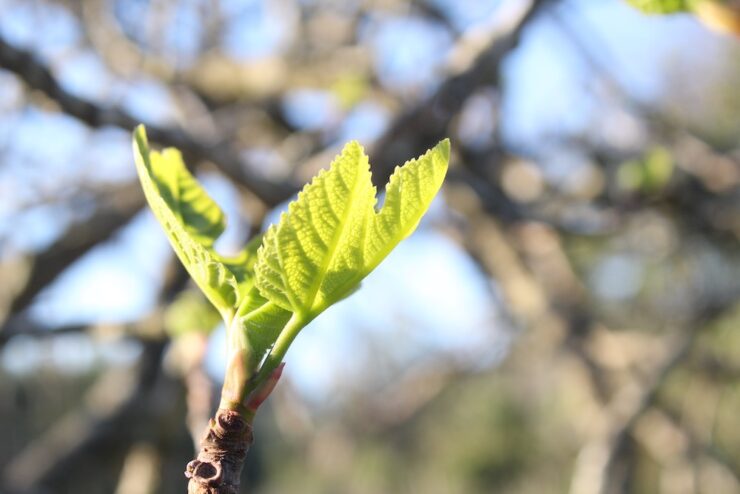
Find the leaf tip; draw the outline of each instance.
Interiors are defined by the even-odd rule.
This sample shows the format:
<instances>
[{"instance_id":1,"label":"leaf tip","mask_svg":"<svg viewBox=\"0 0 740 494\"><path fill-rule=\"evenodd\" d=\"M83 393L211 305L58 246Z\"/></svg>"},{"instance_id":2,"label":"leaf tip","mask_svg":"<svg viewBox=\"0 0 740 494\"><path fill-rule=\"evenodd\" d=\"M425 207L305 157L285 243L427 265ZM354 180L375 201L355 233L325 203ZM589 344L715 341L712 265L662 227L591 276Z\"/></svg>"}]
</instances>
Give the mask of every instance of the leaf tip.
<instances>
[{"instance_id":1,"label":"leaf tip","mask_svg":"<svg viewBox=\"0 0 740 494\"><path fill-rule=\"evenodd\" d=\"M359 151L362 152L363 150L363 146L356 140L350 140L345 144L344 149L345 150Z\"/></svg>"},{"instance_id":2,"label":"leaf tip","mask_svg":"<svg viewBox=\"0 0 740 494\"><path fill-rule=\"evenodd\" d=\"M369 160L366 153L364 148L360 142L356 140L351 140L345 144L339 156L335 160L340 157L353 156L359 157L359 158L369 169Z\"/></svg>"},{"instance_id":3,"label":"leaf tip","mask_svg":"<svg viewBox=\"0 0 740 494\"><path fill-rule=\"evenodd\" d=\"M438 143L435 147L435 150L438 151L442 158L447 162L449 162L451 145L449 138L445 138Z\"/></svg>"},{"instance_id":4,"label":"leaf tip","mask_svg":"<svg viewBox=\"0 0 740 494\"><path fill-rule=\"evenodd\" d=\"M146 130L143 124L139 124L133 131L133 137L132 141L135 160L138 164L149 167L149 152L150 152Z\"/></svg>"},{"instance_id":5,"label":"leaf tip","mask_svg":"<svg viewBox=\"0 0 740 494\"><path fill-rule=\"evenodd\" d=\"M135 128L133 132L134 141L140 150L144 150L148 149L148 141L145 126L142 124L138 124Z\"/></svg>"}]
</instances>

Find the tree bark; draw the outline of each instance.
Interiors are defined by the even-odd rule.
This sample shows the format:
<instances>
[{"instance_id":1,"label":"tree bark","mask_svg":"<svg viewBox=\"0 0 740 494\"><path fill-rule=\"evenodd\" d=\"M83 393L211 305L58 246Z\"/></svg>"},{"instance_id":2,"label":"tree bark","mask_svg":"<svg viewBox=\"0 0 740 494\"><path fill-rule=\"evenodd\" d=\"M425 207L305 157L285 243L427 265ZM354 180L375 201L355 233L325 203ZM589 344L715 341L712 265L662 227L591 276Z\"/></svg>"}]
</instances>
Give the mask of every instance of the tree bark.
<instances>
[{"instance_id":1,"label":"tree bark","mask_svg":"<svg viewBox=\"0 0 740 494\"><path fill-rule=\"evenodd\" d=\"M253 440L252 425L237 411L220 408L216 413L214 418L210 420L209 426L201 442L201 449L196 459L190 462L187 466L185 474L189 479L188 494L238 494L240 485L240 478L243 465L248 450Z\"/></svg>"},{"instance_id":2,"label":"tree bark","mask_svg":"<svg viewBox=\"0 0 740 494\"><path fill-rule=\"evenodd\" d=\"M281 376L284 367L282 363L262 382L253 391L249 392L250 381L244 367L248 365L248 352L240 351L231 359L222 391L221 403L214 417L209 421L209 425L200 444L201 448L196 459L188 463L185 474L188 479L188 494L239 494L240 478L245 458L253 439L252 423L257 410L272 392Z\"/></svg>"}]
</instances>

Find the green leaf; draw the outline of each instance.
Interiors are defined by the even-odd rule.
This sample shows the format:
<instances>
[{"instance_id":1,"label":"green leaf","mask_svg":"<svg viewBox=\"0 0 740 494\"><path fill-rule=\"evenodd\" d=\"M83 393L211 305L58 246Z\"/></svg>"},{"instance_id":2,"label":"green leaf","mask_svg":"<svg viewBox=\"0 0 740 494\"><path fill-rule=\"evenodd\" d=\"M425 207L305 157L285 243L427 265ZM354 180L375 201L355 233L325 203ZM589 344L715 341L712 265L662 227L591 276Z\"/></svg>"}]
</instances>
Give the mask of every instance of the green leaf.
<instances>
[{"instance_id":1,"label":"green leaf","mask_svg":"<svg viewBox=\"0 0 740 494\"><path fill-rule=\"evenodd\" d=\"M617 174L617 182L621 188L631 191L640 191L647 194L652 194L662 191L668 184L673 174L674 168L673 158L668 150L660 146L652 149L647 152L644 157L623 163L618 169Z\"/></svg>"},{"instance_id":2,"label":"green leaf","mask_svg":"<svg viewBox=\"0 0 740 494\"><path fill-rule=\"evenodd\" d=\"M266 300L254 285L254 267L257 251L263 240L259 236L251 240L239 254L233 257L222 256L213 249L214 242L225 229L225 218L223 212L201 187L185 166L179 151L167 148L161 153L149 149L144 127L136 128L134 139L134 152L139 176L148 202L155 216L163 227L173 248L193 279L212 304L217 308L228 327L228 341L231 349L249 349L255 366L269 350L291 316L290 312Z\"/></svg>"},{"instance_id":3,"label":"green leaf","mask_svg":"<svg viewBox=\"0 0 740 494\"><path fill-rule=\"evenodd\" d=\"M627 0L627 2L636 8L646 13L653 14L664 14L689 11L691 7L692 0Z\"/></svg>"},{"instance_id":4,"label":"green leaf","mask_svg":"<svg viewBox=\"0 0 740 494\"><path fill-rule=\"evenodd\" d=\"M243 300L232 323L232 329L229 333L229 343L232 348L250 348L251 364L254 368L260 363L272 347L290 319L293 313L268 300L261 295L256 287L252 287Z\"/></svg>"},{"instance_id":5,"label":"green leaf","mask_svg":"<svg viewBox=\"0 0 740 494\"><path fill-rule=\"evenodd\" d=\"M175 299L165 310L163 325L170 337L175 338L188 333L195 332L206 334L210 334L215 327L221 322L221 318L210 302L205 299L201 293L193 289L182 291Z\"/></svg>"},{"instance_id":6,"label":"green leaf","mask_svg":"<svg viewBox=\"0 0 740 494\"><path fill-rule=\"evenodd\" d=\"M376 267L402 239L412 233L442 184L449 159L449 140L444 140L423 156L396 169L387 187L385 204L380 211L376 211L376 192L371 179L368 159L358 142L349 143L327 171L323 171L301 192L277 225L273 225L266 234L255 267L256 286L265 299L309 321L330 305L350 294L362 279Z\"/></svg>"},{"instance_id":7,"label":"green leaf","mask_svg":"<svg viewBox=\"0 0 740 494\"><path fill-rule=\"evenodd\" d=\"M329 170L321 172L298 196L281 218L262 238L253 239L239 255L228 258L217 253L212 246L225 227L224 214L186 168L178 150L167 149L160 153L149 149L144 127L139 126L134 133L134 151L137 170L149 205L163 227L174 250L196 283L227 323L229 346L248 356L248 371L253 374L262 362L259 377L250 384L255 387L281 360L295 334L319 313L357 288L361 280L381 262L399 242L413 231L441 186L449 158L449 141L443 141L423 156L396 169L387 187L385 205L376 212L376 192L371 182L368 159L357 142L348 144Z\"/></svg>"},{"instance_id":8,"label":"green leaf","mask_svg":"<svg viewBox=\"0 0 740 494\"><path fill-rule=\"evenodd\" d=\"M181 155L176 149L166 149L161 153L150 150L143 126L138 126L134 135L134 153L137 170L146 198L155 216L163 227L173 248L190 275L212 304L216 307L227 322L231 319L240 295L240 283L244 283L245 273L235 268L246 263L246 253L234 259L225 258L213 250L213 244L225 227L225 219L222 211L197 182L184 165Z\"/></svg>"},{"instance_id":9,"label":"green leaf","mask_svg":"<svg viewBox=\"0 0 740 494\"><path fill-rule=\"evenodd\" d=\"M257 237L249 243L245 249L247 259L246 263L232 269L239 269L244 275L244 280L240 285L240 291L243 295L232 322L228 336L230 348L246 348L250 349L252 365L256 367L273 345L293 313L271 302L263 297L255 285L254 268L257 258L257 251L262 243L262 237Z\"/></svg>"}]
</instances>

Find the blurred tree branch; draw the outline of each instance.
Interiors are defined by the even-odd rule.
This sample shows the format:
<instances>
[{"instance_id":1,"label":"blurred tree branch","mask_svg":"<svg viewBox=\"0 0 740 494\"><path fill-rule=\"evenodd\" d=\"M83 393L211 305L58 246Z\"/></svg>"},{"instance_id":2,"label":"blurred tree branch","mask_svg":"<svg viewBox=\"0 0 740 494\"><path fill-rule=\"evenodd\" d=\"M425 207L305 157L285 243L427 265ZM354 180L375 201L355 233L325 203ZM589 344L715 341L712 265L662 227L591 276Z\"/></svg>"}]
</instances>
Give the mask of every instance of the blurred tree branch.
<instances>
[{"instance_id":1,"label":"blurred tree branch","mask_svg":"<svg viewBox=\"0 0 740 494\"><path fill-rule=\"evenodd\" d=\"M466 412L482 403L524 404L524 412L504 430L485 430L493 442L520 428L527 428L527 464L500 474L487 462L500 451L468 451L460 462L473 482L461 491L485 493L493 481L503 494L546 492L555 480L577 492L628 491L640 472L643 452L662 437L650 428L652 414L665 414L689 445L675 458L699 471L706 457L738 479L736 453L722 448L659 398L669 376L684 371L701 375L719 389L730 386L739 369L731 360L698 353L697 332L725 314L737 292L710 286L718 275L691 278L669 302L682 305L666 316L665 298L606 301L593 286L594 265L617 253L646 257L654 238L629 230L650 215L674 236L662 259L645 261L674 267L674 271L704 270L704 261L687 254L693 241L714 264L707 268L721 271L732 265L740 231L737 211L740 177L737 146L724 149L661 106L640 100L625 90L626 75L616 72L607 46L582 17L565 17L554 0L505 2L521 6L503 22L476 34L456 27L438 2L363 2L357 7L331 10L323 2L295 5L292 40L264 64L230 58L219 45L227 19L219 18L220 2L200 4L205 33L193 63L183 68L165 55L163 28L178 24L171 1L149 3L143 39L130 35L125 17L117 18L116 1L59 2L79 19L84 42L124 79L143 74L167 86L179 107L182 123L153 127L151 137L160 144L181 147L193 169L211 161L233 182L255 193L242 195L252 234L259 232L263 216L298 189L292 178L266 178L249 150L268 147L286 163L307 162L279 177L296 177L328 162L339 127L303 131L286 117L285 98L296 89L327 89L340 75L359 75L372 101L394 116L372 147L375 182L384 184L393 166L455 132L473 96L485 91L503 103L509 89L501 85L502 64L543 14L548 12L595 82L606 85L607 93L594 91L600 105L615 104L639 124L643 143L629 147L602 141L588 130L578 138L559 128L555 145L577 150L596 168L603 183L588 197L571 194L552 180L549 141L532 143L532 149L516 150L498 134L498 122L483 146L454 144L457 165L448 176L443 208L455 226L444 231L458 241L489 282L493 306L503 306L504 318L520 331L505 362L498 368L470 366L443 352L405 370L380 391L361 385L345 413L347 428L340 454L347 463L365 465L366 458L345 453L362 447L363 434L397 436L422 425L427 413L449 398L445 391L473 384L476 399L453 404ZM179 425L185 411L161 412L156 402L160 384L179 396L183 386L160 375L160 359L143 333L160 323L158 310L138 323L107 326L146 346L141 365L156 367L151 390L126 388L120 402L101 415L81 406L14 458L15 485L41 492L68 472L83 472L91 457L102 456L113 440L117 463L158 432L139 428L147 419L164 428L176 413ZM126 183L97 195L93 215L72 225L51 246L30 256L27 284L13 296L10 316L0 333L0 346L21 334L39 338L82 332L96 337L104 328L84 324L48 328L34 320L27 309L39 293L94 246L111 239L142 207L138 184ZM382 17L424 19L443 26L455 38L449 59L429 96L409 104L403 91L385 87L374 65L365 25ZM93 102L65 90L49 65L0 37L0 64L67 114L93 128L109 125L129 130L136 122L128 111ZM674 174L663 189L649 193L622 194L613 184L619 167L653 145L665 148L675 162ZM517 154L526 154L541 176L543 192L533 201L519 200L507 187L504 171L522 160ZM191 427L209 413L202 355L179 373L188 389ZM331 433L307 420L296 446L296 472L332 448ZM55 433L75 421L94 421L94 430L55 444ZM601 216L600 226L584 230L580 217L568 218L581 207ZM648 318L609 315L609 304L625 312L647 312ZM337 466L326 483L341 492L343 486ZM665 276L664 284L682 284L647 267L645 280ZM410 453L399 449L388 456L394 465ZM422 461L454 455L445 447ZM484 380L502 393L485 397ZM476 436L492 422L472 423ZM529 484L505 484L521 474ZM94 387L114 388L103 376ZM123 429L136 431L135 437L119 437ZM546 486L535 490L538 477L546 478ZM156 458L168 456L158 443ZM504 443L510 455L518 444ZM353 476L350 464L342 475Z\"/></svg>"},{"instance_id":2,"label":"blurred tree branch","mask_svg":"<svg viewBox=\"0 0 740 494\"><path fill-rule=\"evenodd\" d=\"M2 484L12 492L34 492L54 485L70 475L71 471L83 471L79 474L85 477L84 465L96 458L108 456L113 449L123 453L138 438L130 431L147 427L158 428L157 424L169 419L169 408L163 406L163 397L169 394L172 401L173 382L162 375L162 360L167 340L160 324L153 332L152 326L159 318L155 316L151 319L144 319L132 327L132 334L141 335L142 354L136 367L131 371L112 370L102 375L88 393L87 399L43 435L33 441L22 451L17 453L11 462L1 471ZM158 298L162 302L171 301L184 287L189 278L182 266L175 261L168 266L165 283ZM71 326L69 330L77 330L83 327ZM144 432L143 437L151 435Z\"/></svg>"},{"instance_id":3,"label":"blurred tree branch","mask_svg":"<svg viewBox=\"0 0 740 494\"><path fill-rule=\"evenodd\" d=\"M130 431L152 421L154 390L160 370L160 361L164 347L164 340L146 343L134 384L128 388L119 380L123 377L114 373L100 378L98 385L90 390L90 403L83 405L58 422L51 430L35 440L16 456L3 470L3 483L10 492L33 492L56 484L89 461L104 452L106 456L111 457L113 450L124 451L134 438ZM101 399L114 399L114 404L102 405ZM111 394L111 388L120 391ZM128 389L123 394L118 392ZM101 414L101 410L109 410ZM163 390L155 392L161 394Z\"/></svg>"},{"instance_id":4,"label":"blurred tree branch","mask_svg":"<svg viewBox=\"0 0 740 494\"><path fill-rule=\"evenodd\" d=\"M73 95L62 88L49 69L36 59L32 53L14 47L0 37L0 66L18 75L29 87L40 91L59 104L61 110L93 127L111 125L130 131L140 122L120 109L112 108L104 108L84 99ZM275 205L289 197L296 187L288 184L276 184L259 176L241 157L226 144L204 142L179 130L152 125L147 125L148 133L151 139L163 145L176 147L196 161L209 161L215 164L229 177L268 204Z\"/></svg>"},{"instance_id":5,"label":"blurred tree branch","mask_svg":"<svg viewBox=\"0 0 740 494\"><path fill-rule=\"evenodd\" d=\"M499 72L502 61L517 47L522 34L534 19L550 4L553 0L532 0L520 11L515 13L507 26L475 58L473 62L459 73L449 75L433 95L410 109L405 110L399 115L380 139L373 145L376 168L373 179L376 184L385 184L395 165L401 162L407 157L431 147L445 136L451 121L459 112L467 98L478 88L497 85L499 81Z\"/></svg>"},{"instance_id":6,"label":"blurred tree branch","mask_svg":"<svg viewBox=\"0 0 740 494\"><path fill-rule=\"evenodd\" d=\"M10 313L15 314L24 311L40 291L50 284L66 269L86 253L89 249L111 237L120 227L128 222L143 205L143 195L138 184L129 184L111 193L97 208L93 216L70 226L65 233L50 246L32 258L30 272L23 288L13 299L10 305Z\"/></svg>"}]
</instances>

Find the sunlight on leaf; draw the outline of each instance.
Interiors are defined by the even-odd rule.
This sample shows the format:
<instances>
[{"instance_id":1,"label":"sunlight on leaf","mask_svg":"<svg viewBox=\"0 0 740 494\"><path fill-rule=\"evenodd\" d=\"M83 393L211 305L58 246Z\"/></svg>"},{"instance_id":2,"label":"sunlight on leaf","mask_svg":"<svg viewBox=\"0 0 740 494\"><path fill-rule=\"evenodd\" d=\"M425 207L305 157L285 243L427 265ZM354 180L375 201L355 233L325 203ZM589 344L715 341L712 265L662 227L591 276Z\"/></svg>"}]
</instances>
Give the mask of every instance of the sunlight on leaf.
<instances>
[{"instance_id":1,"label":"sunlight on leaf","mask_svg":"<svg viewBox=\"0 0 740 494\"><path fill-rule=\"evenodd\" d=\"M385 204L380 211L376 211L376 190L372 184L368 159L360 145L355 142L349 143L327 171L322 171L299 195L277 225L273 225L267 232L255 267L256 285L265 297L280 306L310 320L327 307L348 295L366 275L376 267L402 239L412 233L442 184L449 159L449 142L445 140L421 157L396 169L387 188Z\"/></svg>"},{"instance_id":2,"label":"sunlight on leaf","mask_svg":"<svg viewBox=\"0 0 740 494\"><path fill-rule=\"evenodd\" d=\"M350 142L327 170L320 172L289 206L278 224L270 227L264 237L256 237L236 256L229 258L219 255L212 246L225 229L225 215L186 168L179 151L167 148L160 153L149 149L144 127L139 126L134 133L134 151L137 170L149 205L165 231L173 248L195 282L220 313L227 326L230 350L248 350L250 371L255 371L274 346L280 346L276 358L280 359L297 332L326 308L352 293L363 279L387 256L398 243L413 232L441 186L449 160L449 141L445 140L421 157L396 168L387 187L384 206L377 212L376 188L372 185L368 159L358 142Z\"/></svg>"},{"instance_id":3,"label":"sunlight on leaf","mask_svg":"<svg viewBox=\"0 0 740 494\"><path fill-rule=\"evenodd\" d=\"M140 126L135 130L134 153L138 174L147 200L155 216L163 227L174 250L193 279L209 300L219 311L225 320L229 321L237 305L240 280L226 264L244 265L247 259L240 259L238 263L220 256L213 248L214 242L225 229L225 219L222 211L201 187L185 166L180 153L174 149L166 149L161 153L150 150L144 128ZM239 272L243 279L246 273Z\"/></svg>"},{"instance_id":4,"label":"sunlight on leaf","mask_svg":"<svg viewBox=\"0 0 740 494\"><path fill-rule=\"evenodd\" d=\"M690 0L627 0L627 2L636 8L646 13L655 14L665 14L677 12L688 11L690 8Z\"/></svg>"}]
</instances>

